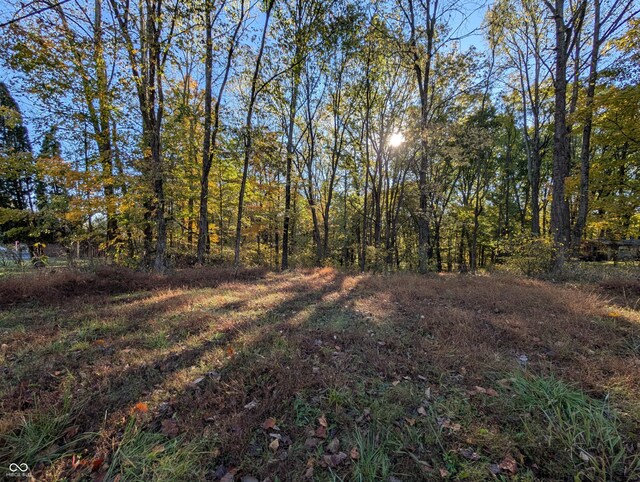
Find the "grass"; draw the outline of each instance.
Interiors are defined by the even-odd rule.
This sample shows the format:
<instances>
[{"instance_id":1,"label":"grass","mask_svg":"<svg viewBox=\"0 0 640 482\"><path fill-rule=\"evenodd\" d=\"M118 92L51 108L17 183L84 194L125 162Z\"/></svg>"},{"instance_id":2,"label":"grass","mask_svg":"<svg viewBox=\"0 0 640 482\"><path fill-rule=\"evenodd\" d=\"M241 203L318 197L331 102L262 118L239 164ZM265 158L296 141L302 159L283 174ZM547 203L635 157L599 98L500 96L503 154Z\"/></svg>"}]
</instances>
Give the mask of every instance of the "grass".
<instances>
[{"instance_id":1,"label":"grass","mask_svg":"<svg viewBox=\"0 0 640 482\"><path fill-rule=\"evenodd\" d=\"M522 421L523 427L529 439L527 449L533 456L540 445L553 452L553 461L561 466L572 467L579 480L637 480L640 476L640 457L636 451L629 451L620 432L620 421L616 412L610 405L608 399L599 400L591 398L581 391L553 377L519 376L513 379L515 411L524 414Z\"/></svg>"},{"instance_id":2,"label":"grass","mask_svg":"<svg viewBox=\"0 0 640 482\"><path fill-rule=\"evenodd\" d=\"M264 271L188 270L161 277L102 267L96 272L62 272L0 281L0 472L13 463L27 463L35 480L173 481L252 477L274 481L417 481L421 480L512 481L623 481L638 478L640 432L640 315L630 302L631 281L570 285L498 274L480 276L352 275L329 269L268 273Z\"/></svg>"},{"instance_id":3,"label":"grass","mask_svg":"<svg viewBox=\"0 0 640 482\"><path fill-rule=\"evenodd\" d=\"M59 406L48 408L44 404L34 401L35 410L31 413L22 416L16 429L12 432L6 434L3 441L4 445L0 450L0 461L18 460L20 464L25 463L32 468L48 464L72 454L77 445L91 440L92 434L78 434L77 428L72 426L75 411L80 410L81 406L72 402L69 393L65 393ZM0 464L0 470L6 470L10 462Z\"/></svg>"},{"instance_id":4,"label":"grass","mask_svg":"<svg viewBox=\"0 0 640 482\"><path fill-rule=\"evenodd\" d=\"M112 457L110 465L105 475L106 481L115 479L144 482L150 480L165 482L184 480L197 480L205 476L205 466L200 463L201 459L211 455L207 448L207 440L194 440L190 442L185 442L182 437L171 439L160 433L149 432L140 429L135 416L131 416L126 425L120 442Z\"/></svg>"}]
</instances>

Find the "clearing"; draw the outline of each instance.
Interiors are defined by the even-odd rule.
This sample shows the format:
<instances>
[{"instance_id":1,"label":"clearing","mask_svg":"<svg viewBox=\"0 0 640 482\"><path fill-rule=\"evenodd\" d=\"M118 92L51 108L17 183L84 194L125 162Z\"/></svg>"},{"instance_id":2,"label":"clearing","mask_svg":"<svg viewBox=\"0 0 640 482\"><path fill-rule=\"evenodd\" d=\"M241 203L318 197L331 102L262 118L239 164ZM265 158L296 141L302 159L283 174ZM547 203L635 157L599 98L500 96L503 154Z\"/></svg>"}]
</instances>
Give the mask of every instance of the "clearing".
<instances>
[{"instance_id":1,"label":"clearing","mask_svg":"<svg viewBox=\"0 0 640 482\"><path fill-rule=\"evenodd\" d=\"M260 270L231 271L223 269L188 270L163 278L105 267L93 273L60 272L8 278L0 282L0 479L12 464L27 464L35 480L197 481L201 480L274 481L555 480L640 480L640 315L632 302L640 297L640 282L574 286L496 274L482 276L352 275L331 269L301 270L278 274Z\"/></svg>"}]
</instances>

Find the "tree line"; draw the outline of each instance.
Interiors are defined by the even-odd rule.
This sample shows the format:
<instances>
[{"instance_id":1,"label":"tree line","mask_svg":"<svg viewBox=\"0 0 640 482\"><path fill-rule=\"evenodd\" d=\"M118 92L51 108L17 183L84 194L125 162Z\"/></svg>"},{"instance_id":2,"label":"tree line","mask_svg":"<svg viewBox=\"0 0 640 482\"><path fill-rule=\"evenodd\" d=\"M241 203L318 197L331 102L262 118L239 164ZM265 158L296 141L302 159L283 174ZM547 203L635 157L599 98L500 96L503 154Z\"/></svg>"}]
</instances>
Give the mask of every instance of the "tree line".
<instances>
[{"instance_id":1,"label":"tree line","mask_svg":"<svg viewBox=\"0 0 640 482\"><path fill-rule=\"evenodd\" d=\"M174 265L215 263L258 264L286 269L292 266L337 265L365 270L475 270L514 255L520 246L545 241L552 245L554 268L579 253L584 238L620 239L640 236L640 118L640 24L633 0L497 0L489 5L450 0L262 0L144 0L69 0L55 4L34 1L15 13L16 19L1 27L0 59L13 84L0 83L0 242L55 242L66 246L91 244L116 261L161 272ZM40 146L35 153L12 89L31 101L28 114Z\"/></svg>"}]
</instances>

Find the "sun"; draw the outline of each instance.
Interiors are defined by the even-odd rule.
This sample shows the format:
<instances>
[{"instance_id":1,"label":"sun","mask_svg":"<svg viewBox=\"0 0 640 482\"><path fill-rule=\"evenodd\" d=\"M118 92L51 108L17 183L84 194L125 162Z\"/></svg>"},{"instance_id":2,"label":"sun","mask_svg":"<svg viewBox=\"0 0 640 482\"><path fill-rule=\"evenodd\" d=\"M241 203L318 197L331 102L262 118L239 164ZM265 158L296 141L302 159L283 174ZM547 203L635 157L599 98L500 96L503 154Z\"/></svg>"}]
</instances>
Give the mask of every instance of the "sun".
<instances>
[{"instance_id":1,"label":"sun","mask_svg":"<svg viewBox=\"0 0 640 482\"><path fill-rule=\"evenodd\" d=\"M393 134L392 134L389 139L389 145L392 147L397 147L401 145L404 141L405 139L403 134L398 132L397 132Z\"/></svg>"}]
</instances>

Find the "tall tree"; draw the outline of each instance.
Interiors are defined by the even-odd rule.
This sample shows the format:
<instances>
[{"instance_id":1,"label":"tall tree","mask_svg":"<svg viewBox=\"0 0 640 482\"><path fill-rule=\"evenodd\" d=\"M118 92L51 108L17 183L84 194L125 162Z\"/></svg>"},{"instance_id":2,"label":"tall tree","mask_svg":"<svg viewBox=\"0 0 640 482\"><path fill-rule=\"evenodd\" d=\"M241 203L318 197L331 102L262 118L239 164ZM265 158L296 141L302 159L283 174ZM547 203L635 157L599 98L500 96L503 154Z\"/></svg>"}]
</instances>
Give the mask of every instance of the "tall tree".
<instances>
[{"instance_id":1,"label":"tall tree","mask_svg":"<svg viewBox=\"0 0 640 482\"><path fill-rule=\"evenodd\" d=\"M555 5L545 0L545 4L555 21L554 88L554 131L553 154L552 191L551 220L551 230L557 250L555 269L560 269L565 259L571 240L571 235L569 205L566 194L565 187L566 178L569 176L571 155L570 146L570 134L567 119L567 66L570 54L574 47L582 27L587 2L583 1L566 17L564 0L555 0Z\"/></svg>"},{"instance_id":2,"label":"tall tree","mask_svg":"<svg viewBox=\"0 0 640 482\"><path fill-rule=\"evenodd\" d=\"M258 85L261 68L262 60L265 48L271 15L275 0L267 0L264 24L262 31L259 49L255 62L251 83L251 89L248 101L245 123L243 130L244 150L244 157L240 189L237 208L237 216L234 251L234 266L238 267L240 263L240 251L242 236L242 222L244 202L248 171L253 149L253 114L257 98L262 86Z\"/></svg>"},{"instance_id":3,"label":"tall tree","mask_svg":"<svg viewBox=\"0 0 640 482\"><path fill-rule=\"evenodd\" d=\"M589 67L586 85L584 112L582 120L582 135L580 155L580 177L578 210L573 228L572 240L573 250L578 249L587 223L589 196L589 176L592 152L591 151L591 143L594 109L594 102L598 77L598 66L600 58L602 45L615 34L632 18L638 14L639 10L634 10L634 2L630 0L614 0L603 4L602 0L593 0L591 6L592 24L591 34L592 40L588 63ZM606 9L602 11L603 5Z\"/></svg>"},{"instance_id":4,"label":"tall tree","mask_svg":"<svg viewBox=\"0 0 640 482\"><path fill-rule=\"evenodd\" d=\"M138 5L137 11L133 11L129 2L122 3L117 0L109 0L126 50L130 71L134 81L142 123L144 173L152 190L145 198L145 224L144 229L145 251L144 255L146 263L159 273L166 270L166 232L164 178L161 135L164 112L164 83L165 67L178 16L179 1L167 9L162 0L148 0ZM154 223L156 234L155 253L152 253Z\"/></svg>"}]
</instances>

